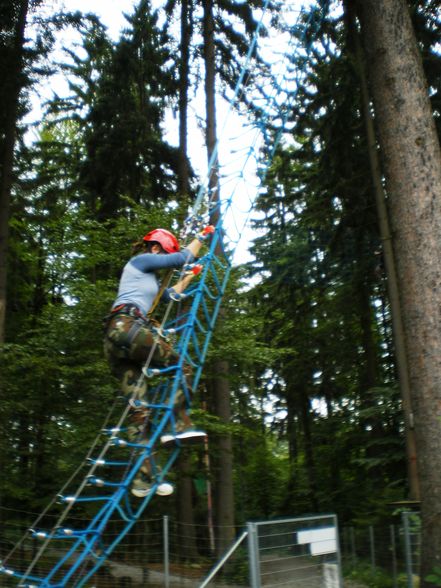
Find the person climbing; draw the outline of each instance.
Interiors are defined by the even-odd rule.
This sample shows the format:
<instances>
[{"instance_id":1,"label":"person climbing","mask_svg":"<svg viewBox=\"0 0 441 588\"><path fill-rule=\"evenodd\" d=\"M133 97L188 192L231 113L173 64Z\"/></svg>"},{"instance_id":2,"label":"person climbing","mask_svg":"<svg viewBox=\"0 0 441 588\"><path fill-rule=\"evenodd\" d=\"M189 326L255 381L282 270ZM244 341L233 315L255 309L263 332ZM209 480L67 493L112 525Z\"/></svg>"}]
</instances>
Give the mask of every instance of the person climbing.
<instances>
[{"instance_id":1,"label":"person climbing","mask_svg":"<svg viewBox=\"0 0 441 588\"><path fill-rule=\"evenodd\" d=\"M104 345L104 351L112 372L119 380L122 394L128 399L130 407L128 417L129 423L128 434L130 441L145 437L148 410L136 404L132 401L145 399L147 391L147 382L142 370L148 362L148 367L164 367L178 360L178 356L166 339L153 331L149 313L156 304L158 297L165 301L179 298L195 276L199 273L201 266L195 265L171 288L161 287L156 273L164 269L179 268L194 262L203 244L215 230L210 224L195 237L185 249L181 250L178 240L170 231L160 228L151 231L133 245L131 257L124 267L119 284L118 292L107 321ZM186 410L184 393L179 391L174 405L175 422L175 432L161 436L160 441L165 446L178 442L182 444L201 442L206 437L206 433L194 429ZM150 460L146 459L133 482L131 492L138 497L145 497L151 489L151 469ZM173 485L163 482L155 489L158 495L167 495L173 493Z\"/></svg>"}]
</instances>

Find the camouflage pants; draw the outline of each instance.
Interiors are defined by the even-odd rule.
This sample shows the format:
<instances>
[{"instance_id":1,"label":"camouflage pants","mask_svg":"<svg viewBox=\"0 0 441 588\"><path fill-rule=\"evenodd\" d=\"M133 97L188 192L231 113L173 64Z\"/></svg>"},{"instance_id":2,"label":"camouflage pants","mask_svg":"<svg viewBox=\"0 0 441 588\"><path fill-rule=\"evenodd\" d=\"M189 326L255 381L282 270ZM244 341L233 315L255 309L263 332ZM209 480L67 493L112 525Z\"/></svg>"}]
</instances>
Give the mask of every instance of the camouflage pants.
<instances>
[{"instance_id":1,"label":"camouflage pants","mask_svg":"<svg viewBox=\"0 0 441 588\"><path fill-rule=\"evenodd\" d=\"M142 373L142 368L151 355L150 366L155 367L162 367L167 365L177 357L171 346L162 338L154 335L145 321L141 318L120 313L112 316L107 326L104 344L104 353L110 365L113 375L117 377L120 383L122 393L126 396L141 399L145 396L147 389L146 380Z\"/></svg>"},{"instance_id":2,"label":"camouflage pants","mask_svg":"<svg viewBox=\"0 0 441 588\"><path fill-rule=\"evenodd\" d=\"M147 400L147 381L142 371L147 359L151 356L149 366L154 367L163 367L172 362L177 362L178 357L172 347L162 338L153 334L144 320L140 318L120 313L111 317L106 329L106 334L104 342L104 352L113 374L119 381L122 394L128 399ZM146 437L148 425L146 409L131 407L129 414L129 426L128 433L131 440L141 437ZM183 392L178 390L175 400L173 410L178 426L191 427L191 422L186 412L186 400Z\"/></svg>"}]
</instances>

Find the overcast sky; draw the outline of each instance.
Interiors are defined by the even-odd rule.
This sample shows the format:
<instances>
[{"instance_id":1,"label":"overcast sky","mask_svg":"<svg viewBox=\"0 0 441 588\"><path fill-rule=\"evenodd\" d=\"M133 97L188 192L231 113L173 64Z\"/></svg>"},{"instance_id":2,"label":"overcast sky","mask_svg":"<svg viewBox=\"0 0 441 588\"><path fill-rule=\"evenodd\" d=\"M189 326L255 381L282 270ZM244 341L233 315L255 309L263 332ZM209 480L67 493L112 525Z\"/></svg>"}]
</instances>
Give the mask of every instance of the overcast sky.
<instances>
[{"instance_id":1,"label":"overcast sky","mask_svg":"<svg viewBox=\"0 0 441 588\"><path fill-rule=\"evenodd\" d=\"M61 0L59 5L64 6L67 11L72 11L79 10L86 13L92 12L98 15L100 19L108 28L109 33L113 38L117 37L119 32L126 22L122 13L131 13L137 0Z\"/></svg>"}]
</instances>

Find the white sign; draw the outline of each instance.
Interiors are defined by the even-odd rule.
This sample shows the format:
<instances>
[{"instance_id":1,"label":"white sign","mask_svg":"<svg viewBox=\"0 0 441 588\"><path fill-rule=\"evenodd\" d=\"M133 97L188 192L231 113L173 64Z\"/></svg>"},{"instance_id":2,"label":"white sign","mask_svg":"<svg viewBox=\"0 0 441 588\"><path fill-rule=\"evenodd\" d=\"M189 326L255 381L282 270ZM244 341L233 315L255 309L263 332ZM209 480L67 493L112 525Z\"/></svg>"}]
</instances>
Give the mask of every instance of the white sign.
<instances>
[{"instance_id":1,"label":"white sign","mask_svg":"<svg viewBox=\"0 0 441 588\"><path fill-rule=\"evenodd\" d=\"M309 544L311 555L315 556L324 554L335 553L337 550L336 531L335 527L322 527L324 528L310 529L297 532L297 538L298 544Z\"/></svg>"}]
</instances>

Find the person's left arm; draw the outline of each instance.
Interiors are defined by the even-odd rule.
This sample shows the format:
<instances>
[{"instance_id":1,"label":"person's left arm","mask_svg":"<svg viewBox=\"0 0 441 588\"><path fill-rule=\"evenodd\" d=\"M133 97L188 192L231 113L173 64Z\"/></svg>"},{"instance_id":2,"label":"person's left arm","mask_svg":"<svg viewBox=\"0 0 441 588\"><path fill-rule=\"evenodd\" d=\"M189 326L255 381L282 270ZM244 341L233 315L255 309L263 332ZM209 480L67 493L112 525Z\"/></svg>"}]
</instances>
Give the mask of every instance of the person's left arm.
<instances>
[{"instance_id":1,"label":"person's left arm","mask_svg":"<svg viewBox=\"0 0 441 588\"><path fill-rule=\"evenodd\" d=\"M195 265L189 271L185 273L184 277L179 280L172 288L175 292L179 294L183 292L189 285L195 276L199 274L202 268L202 265Z\"/></svg>"},{"instance_id":2,"label":"person's left arm","mask_svg":"<svg viewBox=\"0 0 441 588\"><path fill-rule=\"evenodd\" d=\"M199 274L202 269L202 265L198 264L193 266L190 270L186 271L185 275L172 287L168 288L165 292L165 296L169 299L174 299L174 295L178 294L178 298L182 294L189 285L195 276Z\"/></svg>"},{"instance_id":3,"label":"person's left arm","mask_svg":"<svg viewBox=\"0 0 441 588\"><path fill-rule=\"evenodd\" d=\"M138 255L131 260L132 265L141 271L145 273L163 269L179 268L186 264L194 262L194 256L190 250L187 248L179 252L167 254L157 254L147 253Z\"/></svg>"}]
</instances>

